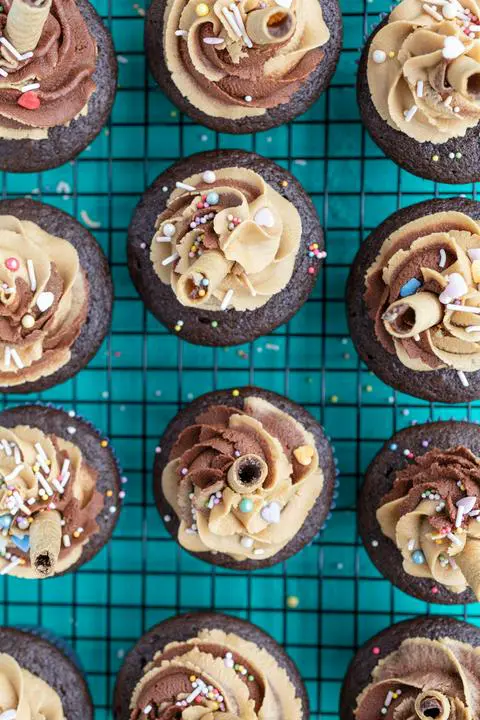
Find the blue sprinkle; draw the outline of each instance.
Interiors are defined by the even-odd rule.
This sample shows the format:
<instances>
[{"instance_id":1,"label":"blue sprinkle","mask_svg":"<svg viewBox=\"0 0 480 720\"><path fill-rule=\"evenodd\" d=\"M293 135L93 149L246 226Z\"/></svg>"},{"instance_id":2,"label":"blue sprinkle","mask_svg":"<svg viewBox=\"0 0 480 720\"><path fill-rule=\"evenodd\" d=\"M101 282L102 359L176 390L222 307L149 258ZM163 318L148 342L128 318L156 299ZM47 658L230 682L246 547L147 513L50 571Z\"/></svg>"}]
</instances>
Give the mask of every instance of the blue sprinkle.
<instances>
[{"instance_id":1,"label":"blue sprinkle","mask_svg":"<svg viewBox=\"0 0 480 720\"><path fill-rule=\"evenodd\" d=\"M0 516L0 528L4 529L8 529L10 526L12 522L13 518L10 514L6 515Z\"/></svg>"},{"instance_id":2,"label":"blue sprinkle","mask_svg":"<svg viewBox=\"0 0 480 720\"><path fill-rule=\"evenodd\" d=\"M216 205L219 201L219 194L215 192L211 192L207 194L206 199L207 203L210 205Z\"/></svg>"},{"instance_id":3,"label":"blue sprinkle","mask_svg":"<svg viewBox=\"0 0 480 720\"><path fill-rule=\"evenodd\" d=\"M400 290L400 297L406 297L412 295L421 287L422 283L416 278L412 278L404 284Z\"/></svg>"},{"instance_id":4,"label":"blue sprinkle","mask_svg":"<svg viewBox=\"0 0 480 720\"><path fill-rule=\"evenodd\" d=\"M390 448L393 452L394 451L398 449L398 445L396 443L392 443L390 446Z\"/></svg>"},{"instance_id":5,"label":"blue sprinkle","mask_svg":"<svg viewBox=\"0 0 480 720\"><path fill-rule=\"evenodd\" d=\"M422 551L420 550L415 550L412 554L411 558L414 564L421 565L425 563L425 557Z\"/></svg>"},{"instance_id":6,"label":"blue sprinkle","mask_svg":"<svg viewBox=\"0 0 480 720\"><path fill-rule=\"evenodd\" d=\"M11 538L12 542L21 550L24 552L28 551L30 547L30 539L29 535L25 535L21 538L18 537L13 535Z\"/></svg>"}]
</instances>

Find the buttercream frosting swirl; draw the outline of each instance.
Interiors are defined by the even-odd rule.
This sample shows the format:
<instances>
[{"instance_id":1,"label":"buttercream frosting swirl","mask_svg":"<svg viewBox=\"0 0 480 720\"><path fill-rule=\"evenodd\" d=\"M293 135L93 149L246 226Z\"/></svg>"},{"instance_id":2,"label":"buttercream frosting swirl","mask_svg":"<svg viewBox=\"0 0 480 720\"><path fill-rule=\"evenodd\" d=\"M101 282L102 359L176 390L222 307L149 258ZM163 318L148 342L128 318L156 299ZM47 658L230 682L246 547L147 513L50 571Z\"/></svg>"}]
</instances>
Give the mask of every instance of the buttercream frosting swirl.
<instances>
[{"instance_id":1,"label":"buttercream frosting swirl","mask_svg":"<svg viewBox=\"0 0 480 720\"><path fill-rule=\"evenodd\" d=\"M421 637L405 639L399 648L381 660L372 672L372 681L357 698L356 719L361 720L384 717L388 720L428 720L432 718L439 720L472 720L480 715L480 649L448 637L433 640Z\"/></svg>"},{"instance_id":2,"label":"buttercream frosting swirl","mask_svg":"<svg viewBox=\"0 0 480 720\"><path fill-rule=\"evenodd\" d=\"M330 33L324 21L320 0L292 0L285 2L249 0L208 0L200 6L197 0L168 0L165 11L164 44L167 65L173 81L180 91L197 109L211 116L235 119L262 115L269 109L288 102L323 59L324 51L320 48L327 43Z\"/></svg>"},{"instance_id":3,"label":"buttercream frosting swirl","mask_svg":"<svg viewBox=\"0 0 480 720\"><path fill-rule=\"evenodd\" d=\"M476 126L480 117L480 6L476 0L465 0L433 6L418 0L404 0L391 12L387 22L375 35L369 49L367 76L372 100L380 116L392 127L421 142L444 143L452 138L463 137L468 129Z\"/></svg>"},{"instance_id":4,"label":"buttercream frosting swirl","mask_svg":"<svg viewBox=\"0 0 480 720\"><path fill-rule=\"evenodd\" d=\"M185 720L267 720L303 720L302 704L286 671L280 667L274 657L264 649L234 633L227 633L217 629L209 630L203 629L195 637L184 642L173 642L155 654L153 660L145 666L144 673L133 693L131 701L131 720L148 719L169 720L176 717Z\"/></svg>"},{"instance_id":5,"label":"buttercream frosting swirl","mask_svg":"<svg viewBox=\"0 0 480 720\"><path fill-rule=\"evenodd\" d=\"M76 249L67 241L49 234L33 222L18 219L12 216L0 216L0 388L14 387L50 375L70 361L71 347L79 335L87 316L89 287L87 278L81 267Z\"/></svg>"},{"instance_id":6,"label":"buttercream frosting swirl","mask_svg":"<svg viewBox=\"0 0 480 720\"><path fill-rule=\"evenodd\" d=\"M480 600L480 520L480 460L467 448L459 446L445 450L433 448L396 473L392 490L383 498L377 512L377 518L383 533L393 541L402 553L404 570L412 576L433 579L455 593L461 593L470 586Z\"/></svg>"},{"instance_id":7,"label":"buttercream frosting swirl","mask_svg":"<svg viewBox=\"0 0 480 720\"><path fill-rule=\"evenodd\" d=\"M242 410L224 405L212 406L204 413L197 417L195 423L181 432L170 454L170 460L163 472L162 487L165 498L180 519L178 542L191 552L222 552L239 561L247 559L262 560L276 555L299 531L322 490L324 481L313 436L297 421L267 401L257 397L246 397Z\"/></svg>"},{"instance_id":8,"label":"buttercream frosting swirl","mask_svg":"<svg viewBox=\"0 0 480 720\"><path fill-rule=\"evenodd\" d=\"M440 212L412 221L394 232L385 240L377 257L366 273L366 290L364 295L370 317L374 320L377 339L388 352L396 355L403 365L415 371L428 371L450 368L463 372L474 372L480 368L480 228L477 222L461 212Z\"/></svg>"},{"instance_id":9,"label":"buttercream frosting swirl","mask_svg":"<svg viewBox=\"0 0 480 720\"><path fill-rule=\"evenodd\" d=\"M38 576L32 569L30 535L37 519L49 510L55 510L61 517L61 547L54 573L64 572L79 560L84 546L98 530L97 518L104 506L104 497L96 488L98 474L85 460L79 446L54 434L45 434L39 428L21 425L11 429L0 426L0 573L29 578Z\"/></svg>"},{"instance_id":10,"label":"buttercream frosting swirl","mask_svg":"<svg viewBox=\"0 0 480 720\"><path fill-rule=\"evenodd\" d=\"M225 168L191 176L177 186L168 199L166 208L157 218L156 231L151 244L151 259L156 273L162 282L169 284L182 305L209 311L231 308L239 311L255 309L264 305L274 295L284 289L292 275L302 235L302 223L297 209L275 190L258 174L246 168Z\"/></svg>"},{"instance_id":11,"label":"buttercream frosting swirl","mask_svg":"<svg viewBox=\"0 0 480 720\"><path fill-rule=\"evenodd\" d=\"M62 703L56 691L41 678L35 675L19 665L17 661L10 655L3 653L0 656L0 716L9 711L15 711L15 720L64 720Z\"/></svg>"},{"instance_id":12,"label":"buttercream frosting swirl","mask_svg":"<svg viewBox=\"0 0 480 720\"><path fill-rule=\"evenodd\" d=\"M96 88L93 76L96 67L97 47L75 0L52 0L37 46L28 48L30 52L12 52L10 47L15 47L16 38L7 33L9 12L17 0L6 0L3 4L5 12L0 15L0 33L10 44L2 45L0 59L0 136L12 139L43 139L47 137L49 129L68 124L79 115L87 114L89 101ZM19 21L29 25L33 23L29 14L36 10L23 9L25 17L19 15ZM20 29L19 37L23 38L28 31Z\"/></svg>"}]
</instances>

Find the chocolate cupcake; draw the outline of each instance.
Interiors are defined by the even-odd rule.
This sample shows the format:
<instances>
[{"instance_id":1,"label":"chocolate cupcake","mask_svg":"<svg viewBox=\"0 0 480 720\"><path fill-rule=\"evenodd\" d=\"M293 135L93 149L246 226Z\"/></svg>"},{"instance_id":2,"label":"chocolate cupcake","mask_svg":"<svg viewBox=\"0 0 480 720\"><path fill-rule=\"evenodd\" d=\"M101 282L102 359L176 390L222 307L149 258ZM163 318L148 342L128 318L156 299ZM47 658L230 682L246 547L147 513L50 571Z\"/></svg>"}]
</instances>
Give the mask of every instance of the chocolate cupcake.
<instances>
[{"instance_id":1,"label":"chocolate cupcake","mask_svg":"<svg viewBox=\"0 0 480 720\"><path fill-rule=\"evenodd\" d=\"M387 155L403 168L420 177L446 183L464 183L480 180L480 150L478 141L480 113L479 90L480 66L478 60L480 45L480 3L476 0L424 3L419 0L402 0L371 35L363 52L358 71L358 100L362 119L373 139Z\"/></svg>"},{"instance_id":2,"label":"chocolate cupcake","mask_svg":"<svg viewBox=\"0 0 480 720\"><path fill-rule=\"evenodd\" d=\"M244 343L268 333L289 319L308 298L325 255L322 229L312 202L293 176L272 162L255 154L234 150L201 153L179 161L162 174L146 192L136 210L129 229L128 264L133 281L148 308L166 326L191 342L203 345L232 345Z\"/></svg>"},{"instance_id":3,"label":"chocolate cupcake","mask_svg":"<svg viewBox=\"0 0 480 720\"><path fill-rule=\"evenodd\" d=\"M473 423L451 421L416 425L400 431L387 442L368 468L359 501L359 531L372 561L384 575L404 592L426 601L447 604L455 604L479 601L480 594L480 429Z\"/></svg>"},{"instance_id":4,"label":"chocolate cupcake","mask_svg":"<svg viewBox=\"0 0 480 720\"><path fill-rule=\"evenodd\" d=\"M111 37L98 14L87 0L3 0L0 16L0 169L11 172L35 172L59 166L78 155L98 134L105 123L112 107L115 94L117 73L116 59Z\"/></svg>"},{"instance_id":5,"label":"chocolate cupcake","mask_svg":"<svg viewBox=\"0 0 480 720\"><path fill-rule=\"evenodd\" d=\"M150 720L157 717L206 720L256 720L263 718L270 720L309 720L309 709L306 691L295 665L273 638L251 623L232 617L212 612L185 615L169 619L152 628L129 653L118 676L115 690L114 711L116 720L138 720L144 717Z\"/></svg>"},{"instance_id":6,"label":"chocolate cupcake","mask_svg":"<svg viewBox=\"0 0 480 720\"><path fill-rule=\"evenodd\" d=\"M305 112L327 86L337 64L342 42L342 20L337 0L252 0L210 0L203 2L192 0L186 4L180 0L154 0L149 10L146 27L146 49L152 74L168 97L184 112L200 123L218 131L238 134L262 131L288 122L298 115Z\"/></svg>"},{"instance_id":7,"label":"chocolate cupcake","mask_svg":"<svg viewBox=\"0 0 480 720\"><path fill-rule=\"evenodd\" d=\"M17 393L39 392L69 379L85 366L96 353L109 329L113 297L113 292L108 263L99 245L90 233L74 219L58 209L27 199L0 201L0 392Z\"/></svg>"},{"instance_id":8,"label":"chocolate cupcake","mask_svg":"<svg viewBox=\"0 0 480 720\"><path fill-rule=\"evenodd\" d=\"M332 449L320 425L307 411L280 395L254 387L216 391L197 398L173 419L160 442L161 450L156 456L154 470L154 493L158 509L169 531L184 549L207 562L232 569L249 570L272 566L295 554L311 541L322 527L330 509L333 493L335 473Z\"/></svg>"},{"instance_id":9,"label":"chocolate cupcake","mask_svg":"<svg viewBox=\"0 0 480 720\"><path fill-rule=\"evenodd\" d=\"M480 279L480 204L462 198L429 201L408 207L395 213L377 228L362 245L352 266L347 293L348 317L351 335L361 357L370 369L389 385L405 393L429 400L450 403L470 401L480 397L480 294L478 290Z\"/></svg>"},{"instance_id":10,"label":"chocolate cupcake","mask_svg":"<svg viewBox=\"0 0 480 720\"><path fill-rule=\"evenodd\" d=\"M480 631L478 627L451 618L436 616L405 621L391 626L371 639L358 651L351 664L344 682L341 697L340 720L367 720L384 717L388 720L428 720L432 718L439 720L476 718L480 716L480 702L477 688L480 681L480 670L479 663Z\"/></svg>"},{"instance_id":11,"label":"chocolate cupcake","mask_svg":"<svg viewBox=\"0 0 480 720\"><path fill-rule=\"evenodd\" d=\"M119 468L107 441L85 421L61 410L39 405L25 405L3 411L0 415L0 574L25 578L44 578L76 570L95 556L109 540L118 519L118 505L121 498Z\"/></svg>"},{"instance_id":12,"label":"chocolate cupcake","mask_svg":"<svg viewBox=\"0 0 480 720\"><path fill-rule=\"evenodd\" d=\"M26 718L52 720L93 720L93 707L90 694L82 672L70 658L72 653L69 649L65 652L60 649L60 642L55 638L54 643L44 636L44 631L30 631L13 627L0 627L0 717L4 720L22 720Z\"/></svg>"}]
</instances>

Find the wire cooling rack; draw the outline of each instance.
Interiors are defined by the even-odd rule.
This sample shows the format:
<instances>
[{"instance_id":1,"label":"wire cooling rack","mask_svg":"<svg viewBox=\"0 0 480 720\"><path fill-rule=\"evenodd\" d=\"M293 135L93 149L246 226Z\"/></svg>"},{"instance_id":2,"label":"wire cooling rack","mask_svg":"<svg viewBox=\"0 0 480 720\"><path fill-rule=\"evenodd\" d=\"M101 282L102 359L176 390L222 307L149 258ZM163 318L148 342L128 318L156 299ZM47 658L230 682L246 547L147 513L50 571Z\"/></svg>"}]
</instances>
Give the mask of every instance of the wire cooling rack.
<instances>
[{"instance_id":1,"label":"wire cooling rack","mask_svg":"<svg viewBox=\"0 0 480 720\"><path fill-rule=\"evenodd\" d=\"M373 145L359 121L354 91L356 64L364 36L388 8L388 0L342 0L346 42L332 86L309 112L293 123L255 136L235 137L213 133L184 117L158 92L146 69L143 45L145 6L126 0L93 0L113 33L120 64L120 86L110 125L76 162L40 175L2 176L3 196L31 195L66 210L87 224L100 224L93 231L110 259L117 294L111 336L91 364L74 379L35 398L73 408L110 436L128 478L126 502L113 540L96 559L77 574L42 582L3 578L0 587L0 621L9 624L39 624L71 640L85 668L96 705L96 720L111 719L111 688L125 652L149 626L175 613L210 607L252 620L283 642L301 670L309 690L313 720L338 718L338 692L349 660L359 643L396 620L430 611L467 616L467 610L423 604L399 592L378 574L357 539L355 505L361 474L381 444L394 431L413 422L439 418L480 419L480 405L447 407L432 405L390 390L360 364L347 333L343 297L349 266L362 239L394 209L437 195L453 195L454 188L420 180L398 169ZM326 228L328 258L312 298L288 325L248 346L226 349L196 348L169 334L145 310L130 281L125 259L126 231L133 208L145 187L176 158L216 147L253 149L290 169L310 192ZM306 407L322 421L336 448L341 482L333 514L322 537L285 564L252 574L236 573L210 567L182 552L166 533L154 507L151 489L151 468L159 435L180 406L201 392L252 383L286 394ZM478 605L468 608L469 620L480 624ZM470 185L455 190L475 198L475 188ZM10 403L19 402L18 396L4 399Z\"/></svg>"}]
</instances>

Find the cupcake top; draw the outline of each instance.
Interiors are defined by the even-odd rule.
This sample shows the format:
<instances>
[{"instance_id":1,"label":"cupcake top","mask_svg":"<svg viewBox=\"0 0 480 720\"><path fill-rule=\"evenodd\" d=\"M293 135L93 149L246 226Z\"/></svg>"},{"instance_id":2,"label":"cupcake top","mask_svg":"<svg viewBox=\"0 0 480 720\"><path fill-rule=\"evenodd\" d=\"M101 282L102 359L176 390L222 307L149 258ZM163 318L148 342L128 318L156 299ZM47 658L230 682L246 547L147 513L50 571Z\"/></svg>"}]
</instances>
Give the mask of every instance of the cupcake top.
<instances>
[{"instance_id":1,"label":"cupcake top","mask_svg":"<svg viewBox=\"0 0 480 720\"><path fill-rule=\"evenodd\" d=\"M5 0L0 18L0 131L0 137L10 139L29 139L38 140L47 138L49 129L68 124L76 117L88 114L88 102L96 87L93 76L96 67L97 47L77 6L76 0Z\"/></svg>"},{"instance_id":2,"label":"cupcake top","mask_svg":"<svg viewBox=\"0 0 480 720\"><path fill-rule=\"evenodd\" d=\"M463 137L469 128L476 127L480 117L479 75L480 71L480 4L475 0L454 0L450 2L429 4L419 0L403 0L391 12L387 22L374 36L369 49L367 76L372 100L379 115L393 128L420 142L444 143L453 138Z\"/></svg>"},{"instance_id":3,"label":"cupcake top","mask_svg":"<svg viewBox=\"0 0 480 720\"><path fill-rule=\"evenodd\" d=\"M219 169L194 175L179 183L168 199L166 209L158 216L150 254L155 271L162 282L170 285L178 301L186 307L197 307L207 311L234 309L240 311L257 309L267 303L270 298L285 288L291 278L300 246L302 227L300 215L294 205L275 190L258 174L251 170L236 167ZM323 254L316 249L318 257Z\"/></svg>"},{"instance_id":4,"label":"cupcake top","mask_svg":"<svg viewBox=\"0 0 480 720\"><path fill-rule=\"evenodd\" d=\"M301 700L297 697L295 688L286 672L269 652L235 634L218 629L204 629L188 641L171 643L155 654L153 660L145 667L143 676L136 686L131 699L131 720L156 717L169 718L177 717L183 720L257 720L261 718L301 720L303 716Z\"/></svg>"},{"instance_id":5,"label":"cupcake top","mask_svg":"<svg viewBox=\"0 0 480 720\"><path fill-rule=\"evenodd\" d=\"M243 410L225 405L213 405L195 419L195 423L181 431L170 453L170 460L162 474L162 488L165 498L180 520L178 542L190 552L220 552L237 561L249 559L263 560L275 555L299 532L322 490L324 479L313 435L296 420L263 399L253 396L243 399Z\"/></svg>"},{"instance_id":6,"label":"cupcake top","mask_svg":"<svg viewBox=\"0 0 480 720\"><path fill-rule=\"evenodd\" d=\"M329 41L330 33L323 19L321 3L317 0L267 0L260 2L256 0L211 0L207 2L176 0L168 0L165 11L164 46L167 66L178 89L197 109L211 116L233 119L261 116L269 109L288 102L324 58L322 47Z\"/></svg>"},{"instance_id":7,"label":"cupcake top","mask_svg":"<svg viewBox=\"0 0 480 720\"><path fill-rule=\"evenodd\" d=\"M5 653L0 653L0 717L6 720L35 720L40 717L46 720L64 720L64 715L62 703L56 691L42 679L20 666L12 656Z\"/></svg>"},{"instance_id":8,"label":"cupcake top","mask_svg":"<svg viewBox=\"0 0 480 720\"><path fill-rule=\"evenodd\" d=\"M377 518L383 533L393 541L402 553L404 570L412 576L432 579L454 593L463 593L469 586L480 600L480 545L478 541L480 537L480 460L466 447L458 446L445 450L434 447L423 455L411 458L411 463L396 473L392 490L383 497L377 512Z\"/></svg>"},{"instance_id":9,"label":"cupcake top","mask_svg":"<svg viewBox=\"0 0 480 720\"><path fill-rule=\"evenodd\" d=\"M412 370L421 372L451 368L458 372L460 381L465 387L469 384L465 373L474 372L480 369L480 293L477 286L480 281L480 225L462 212L449 211L437 213L414 220L395 231L385 240L377 257L366 273L364 298L370 315L375 324L376 338L388 352L396 355L403 365Z\"/></svg>"},{"instance_id":10,"label":"cupcake top","mask_svg":"<svg viewBox=\"0 0 480 720\"><path fill-rule=\"evenodd\" d=\"M88 307L89 283L80 265L78 253L71 243L48 233L33 222L3 215L0 219L0 388L14 387L52 374L70 361L72 344L78 338L87 316Z\"/></svg>"},{"instance_id":11,"label":"cupcake top","mask_svg":"<svg viewBox=\"0 0 480 720\"><path fill-rule=\"evenodd\" d=\"M82 452L77 445L54 434L46 434L36 427L20 425L10 428L0 427L0 572L26 578L45 577L66 571L80 559L83 547L99 529L96 519L104 507L104 497L96 488L98 474L85 460Z\"/></svg>"},{"instance_id":12,"label":"cupcake top","mask_svg":"<svg viewBox=\"0 0 480 720\"><path fill-rule=\"evenodd\" d=\"M370 720L383 717L387 720L428 720L433 717L439 720L469 720L480 716L480 649L448 637L433 640L423 637L414 637L403 641L399 648L380 661L372 673L372 681L358 697L355 713L356 720Z\"/></svg>"}]
</instances>

